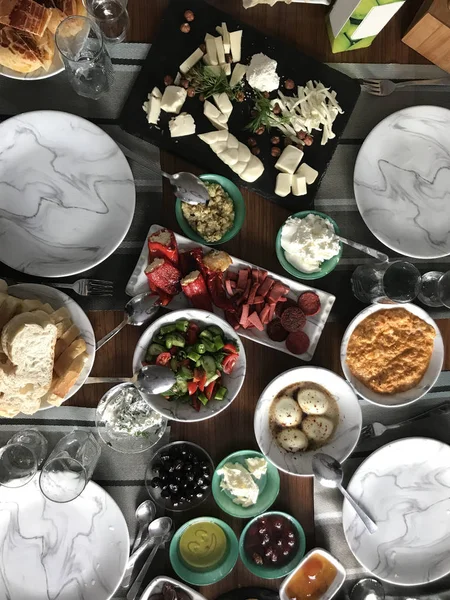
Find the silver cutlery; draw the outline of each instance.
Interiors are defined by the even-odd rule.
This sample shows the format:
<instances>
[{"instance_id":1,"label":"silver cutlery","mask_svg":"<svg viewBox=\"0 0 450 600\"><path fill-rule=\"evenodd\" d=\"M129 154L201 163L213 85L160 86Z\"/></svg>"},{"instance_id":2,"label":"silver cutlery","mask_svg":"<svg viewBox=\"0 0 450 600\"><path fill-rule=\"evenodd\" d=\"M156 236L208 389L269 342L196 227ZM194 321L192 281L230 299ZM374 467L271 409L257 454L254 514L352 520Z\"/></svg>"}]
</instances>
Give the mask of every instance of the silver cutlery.
<instances>
[{"instance_id":1,"label":"silver cutlery","mask_svg":"<svg viewBox=\"0 0 450 600\"><path fill-rule=\"evenodd\" d=\"M336 234L337 239L342 243L358 250L375 258L381 262L387 262L390 258L385 254L365 245L342 237Z\"/></svg>"},{"instance_id":2,"label":"silver cutlery","mask_svg":"<svg viewBox=\"0 0 450 600\"><path fill-rule=\"evenodd\" d=\"M156 507L153 501L149 500L146 500L139 505L136 509L135 514L137 525L137 531L132 547L131 552L133 553L140 546L144 532L147 528L148 531L148 525L155 519L156 511Z\"/></svg>"},{"instance_id":3,"label":"silver cutlery","mask_svg":"<svg viewBox=\"0 0 450 600\"><path fill-rule=\"evenodd\" d=\"M383 97L392 94L397 89L412 86L450 85L450 77L443 77L445 78L431 79L426 79L403 81L397 83L390 80L366 79L362 81L362 89L372 95Z\"/></svg>"},{"instance_id":4,"label":"silver cutlery","mask_svg":"<svg viewBox=\"0 0 450 600\"><path fill-rule=\"evenodd\" d=\"M160 394L170 389L176 383L176 379L172 370L158 365L145 365L132 378L120 377L88 377L84 384L115 383L132 383L141 391L151 395Z\"/></svg>"},{"instance_id":5,"label":"silver cutlery","mask_svg":"<svg viewBox=\"0 0 450 600\"><path fill-rule=\"evenodd\" d=\"M411 418L393 424L387 425L377 422L364 426L361 431L360 442L366 439L374 438L383 435L387 430L391 430L399 428L419 420L433 416L446 414L450 413L450 404L442 404L438 406L427 410Z\"/></svg>"},{"instance_id":6,"label":"silver cutlery","mask_svg":"<svg viewBox=\"0 0 450 600\"><path fill-rule=\"evenodd\" d=\"M154 316L155 316L160 307L159 300L152 293L148 292L133 297L126 305L124 310L125 314L124 320L114 329L96 343L96 350L98 350L118 333L127 325L141 326L147 322Z\"/></svg>"},{"instance_id":7,"label":"silver cutlery","mask_svg":"<svg viewBox=\"0 0 450 600\"><path fill-rule=\"evenodd\" d=\"M182 201L192 205L202 204L206 204L210 199L208 191L201 179L191 173L183 172L177 173L172 175L162 171L162 175L167 178L176 189L176 196L182 200Z\"/></svg>"},{"instance_id":8,"label":"silver cutlery","mask_svg":"<svg viewBox=\"0 0 450 600\"><path fill-rule=\"evenodd\" d=\"M349 494L342 485L343 474L342 465L333 457L323 453L317 453L313 456L312 465L313 473L319 483L325 487L339 489L344 496L348 501L355 511L371 535L376 532L378 528L374 522Z\"/></svg>"},{"instance_id":9,"label":"silver cutlery","mask_svg":"<svg viewBox=\"0 0 450 600\"><path fill-rule=\"evenodd\" d=\"M73 283L65 283L44 281L22 282L7 278L3 278L8 285L23 284L38 284L60 289L69 289L82 296L112 296L114 289L114 282L110 281L83 278L78 280Z\"/></svg>"}]
</instances>

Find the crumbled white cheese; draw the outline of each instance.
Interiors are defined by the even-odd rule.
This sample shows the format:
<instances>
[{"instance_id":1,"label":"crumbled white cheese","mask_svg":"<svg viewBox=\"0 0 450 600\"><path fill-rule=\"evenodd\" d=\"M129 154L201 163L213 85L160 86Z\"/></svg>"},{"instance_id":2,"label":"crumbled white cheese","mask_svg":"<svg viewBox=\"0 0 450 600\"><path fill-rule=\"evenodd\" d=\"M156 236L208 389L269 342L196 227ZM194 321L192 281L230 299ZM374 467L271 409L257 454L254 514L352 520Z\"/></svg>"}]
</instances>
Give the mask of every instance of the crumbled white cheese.
<instances>
[{"instance_id":1,"label":"crumbled white cheese","mask_svg":"<svg viewBox=\"0 0 450 600\"><path fill-rule=\"evenodd\" d=\"M108 428L116 433L124 433L135 436L141 435L147 430L153 427L160 427L163 418L162 415L153 410L148 402L144 399L136 388L129 389L124 387L117 395L112 397L109 401L102 416L102 419Z\"/></svg>"},{"instance_id":2,"label":"crumbled white cheese","mask_svg":"<svg viewBox=\"0 0 450 600\"><path fill-rule=\"evenodd\" d=\"M259 495L259 488L253 479L251 475L244 466L238 463L226 463L223 468L218 470L218 474L223 477L220 484L221 489L226 490L234 496L233 503L248 507L255 505Z\"/></svg>"},{"instance_id":3,"label":"crumbled white cheese","mask_svg":"<svg viewBox=\"0 0 450 600\"><path fill-rule=\"evenodd\" d=\"M171 236L170 232L166 229L160 229L150 236L149 237L150 241L151 241L162 244L162 245L166 245L170 244L171 240Z\"/></svg>"},{"instance_id":4,"label":"crumbled white cheese","mask_svg":"<svg viewBox=\"0 0 450 600\"><path fill-rule=\"evenodd\" d=\"M254 54L246 73L247 81L251 87L260 91L265 91L269 92L278 88L279 86L280 79L276 72L277 62L262 53Z\"/></svg>"},{"instance_id":5,"label":"crumbled white cheese","mask_svg":"<svg viewBox=\"0 0 450 600\"><path fill-rule=\"evenodd\" d=\"M264 458L260 457L256 457L254 458L249 458L245 459L248 471L258 480L267 473L267 462Z\"/></svg>"}]
</instances>

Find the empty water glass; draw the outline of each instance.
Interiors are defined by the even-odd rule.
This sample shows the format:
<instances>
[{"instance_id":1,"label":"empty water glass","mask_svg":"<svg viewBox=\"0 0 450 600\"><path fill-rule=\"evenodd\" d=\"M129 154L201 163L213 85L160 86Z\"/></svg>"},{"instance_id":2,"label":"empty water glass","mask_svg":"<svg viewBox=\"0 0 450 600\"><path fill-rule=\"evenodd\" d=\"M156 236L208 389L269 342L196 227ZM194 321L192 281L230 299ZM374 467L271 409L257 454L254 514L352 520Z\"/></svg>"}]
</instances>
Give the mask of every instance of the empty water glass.
<instances>
[{"instance_id":1,"label":"empty water glass","mask_svg":"<svg viewBox=\"0 0 450 600\"><path fill-rule=\"evenodd\" d=\"M57 444L42 468L39 482L42 493L50 500L61 503L73 500L81 494L92 477L96 465L100 456L100 446L92 433L76 430L61 439Z\"/></svg>"},{"instance_id":2,"label":"empty water glass","mask_svg":"<svg viewBox=\"0 0 450 600\"><path fill-rule=\"evenodd\" d=\"M0 448L0 485L8 487L20 487L30 482L37 472L38 464L36 456L30 448L21 444L12 443Z\"/></svg>"},{"instance_id":3,"label":"empty water glass","mask_svg":"<svg viewBox=\"0 0 450 600\"><path fill-rule=\"evenodd\" d=\"M352 276L351 281L353 293L356 298L362 302L367 303L387 303L392 302L405 303L413 301L419 294L421 286L421 275L417 268L409 262L399 260L394 262L384 263L372 263L357 267Z\"/></svg>"},{"instance_id":4,"label":"empty water glass","mask_svg":"<svg viewBox=\"0 0 450 600\"><path fill-rule=\"evenodd\" d=\"M106 42L111 43L119 43L125 40L129 23L129 17L126 6L126 0L83 0L88 13L96 22L100 29Z\"/></svg>"},{"instance_id":5,"label":"empty water glass","mask_svg":"<svg viewBox=\"0 0 450 600\"><path fill-rule=\"evenodd\" d=\"M434 307L440 307L444 306L450 309L450 270L444 273L439 271L426 272L422 277L422 284L418 299L427 306Z\"/></svg>"},{"instance_id":6,"label":"empty water glass","mask_svg":"<svg viewBox=\"0 0 450 600\"><path fill-rule=\"evenodd\" d=\"M111 60L105 46L102 34L96 23L87 17L77 16L71 16L63 20L57 28L55 36L56 44L63 60L68 77L75 92L81 96L97 99L111 88L114 78Z\"/></svg>"},{"instance_id":7,"label":"empty water glass","mask_svg":"<svg viewBox=\"0 0 450 600\"><path fill-rule=\"evenodd\" d=\"M9 439L8 444L21 444L31 449L36 456L38 468L43 463L47 455L48 447L48 443L45 437L35 428L26 428L20 430Z\"/></svg>"}]
</instances>

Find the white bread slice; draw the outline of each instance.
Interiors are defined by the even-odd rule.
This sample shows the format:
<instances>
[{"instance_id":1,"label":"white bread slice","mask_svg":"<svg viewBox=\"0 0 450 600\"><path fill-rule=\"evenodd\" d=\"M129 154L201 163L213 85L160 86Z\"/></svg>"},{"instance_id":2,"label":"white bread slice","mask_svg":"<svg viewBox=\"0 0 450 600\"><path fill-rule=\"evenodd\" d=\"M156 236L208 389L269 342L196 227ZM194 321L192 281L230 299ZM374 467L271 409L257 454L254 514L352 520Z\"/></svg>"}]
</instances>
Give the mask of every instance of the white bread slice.
<instances>
[{"instance_id":1,"label":"white bread slice","mask_svg":"<svg viewBox=\"0 0 450 600\"><path fill-rule=\"evenodd\" d=\"M54 370L58 376L62 377L70 368L70 367L73 362L78 356L86 351L86 344L84 338L78 338L67 348L66 348L59 358L56 361L54 365Z\"/></svg>"},{"instance_id":2,"label":"white bread slice","mask_svg":"<svg viewBox=\"0 0 450 600\"><path fill-rule=\"evenodd\" d=\"M0 331L4 326L16 313L20 308L22 301L18 298L0 292L0 299L1 303L0 312Z\"/></svg>"},{"instance_id":3,"label":"white bread slice","mask_svg":"<svg viewBox=\"0 0 450 600\"><path fill-rule=\"evenodd\" d=\"M52 314L54 312L54 308L48 303L46 303L42 305L41 310L42 310L48 313L48 314Z\"/></svg>"},{"instance_id":4,"label":"white bread slice","mask_svg":"<svg viewBox=\"0 0 450 600\"><path fill-rule=\"evenodd\" d=\"M58 334L57 339L61 338L66 331L71 327L73 323L71 319L67 318L64 318L64 319L56 324L57 330L58 330Z\"/></svg>"},{"instance_id":5,"label":"white bread slice","mask_svg":"<svg viewBox=\"0 0 450 600\"><path fill-rule=\"evenodd\" d=\"M4 327L1 334L1 346L4 352L12 362L12 363L17 365L20 364L20 356L16 357L12 355L12 345L17 335L21 333L24 328L28 325L35 324L39 325L43 328L50 323L49 315L43 311L37 311L31 312L25 312L18 314L11 319Z\"/></svg>"},{"instance_id":6,"label":"white bread slice","mask_svg":"<svg viewBox=\"0 0 450 600\"><path fill-rule=\"evenodd\" d=\"M55 324L59 323L60 322L64 319L66 318L70 318L70 313L67 308L63 307L62 307L57 310L53 312L50 316L51 321Z\"/></svg>"},{"instance_id":7,"label":"white bread slice","mask_svg":"<svg viewBox=\"0 0 450 600\"><path fill-rule=\"evenodd\" d=\"M58 339L56 344L55 351L55 360L59 358L63 351L70 346L70 345L76 338L80 336L80 331L77 326L73 324L68 330L64 332L60 339Z\"/></svg>"},{"instance_id":8,"label":"white bread slice","mask_svg":"<svg viewBox=\"0 0 450 600\"><path fill-rule=\"evenodd\" d=\"M47 401L51 404L59 405L76 382L86 362L88 357L87 353L84 352L76 357L72 362L67 370L64 374L53 381L50 391L51 395L46 397ZM59 404L56 404L56 400L50 396L53 394L60 398Z\"/></svg>"},{"instance_id":9,"label":"white bread slice","mask_svg":"<svg viewBox=\"0 0 450 600\"><path fill-rule=\"evenodd\" d=\"M43 304L40 300L36 299L22 299L22 304L19 310L17 311L18 313L29 312L37 310L42 310Z\"/></svg>"},{"instance_id":10,"label":"white bread slice","mask_svg":"<svg viewBox=\"0 0 450 600\"><path fill-rule=\"evenodd\" d=\"M0 416L10 418L14 417L21 412L27 414L34 414L41 406L41 398L31 398L25 402L24 401L23 397L0 393Z\"/></svg>"}]
</instances>

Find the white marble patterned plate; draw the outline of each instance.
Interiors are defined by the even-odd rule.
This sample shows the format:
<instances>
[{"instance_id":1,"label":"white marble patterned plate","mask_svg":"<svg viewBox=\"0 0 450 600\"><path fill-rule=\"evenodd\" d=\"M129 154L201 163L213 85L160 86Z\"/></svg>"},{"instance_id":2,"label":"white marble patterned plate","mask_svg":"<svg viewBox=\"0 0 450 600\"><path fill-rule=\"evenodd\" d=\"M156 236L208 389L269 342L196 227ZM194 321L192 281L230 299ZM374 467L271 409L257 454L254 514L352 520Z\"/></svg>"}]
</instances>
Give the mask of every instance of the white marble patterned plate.
<instances>
[{"instance_id":1,"label":"white marble patterned plate","mask_svg":"<svg viewBox=\"0 0 450 600\"><path fill-rule=\"evenodd\" d=\"M424 438L408 438L392 442L374 452L362 463L353 476L347 489L378 525L378 531L370 535L346 500L343 506L343 527L348 545L358 561L378 578L396 585L410 586L424 584L438 579L450 573L450 493L450 447L438 441Z\"/></svg>"},{"instance_id":2,"label":"white marble patterned plate","mask_svg":"<svg viewBox=\"0 0 450 600\"><path fill-rule=\"evenodd\" d=\"M146 352L154 336L159 330L163 326L181 319L185 319L196 322L201 328L205 328L209 325L215 325L221 328L226 339L239 346L239 357L231 374L222 374L222 384L229 389L224 401L211 401L198 412L189 404L182 403L175 401L168 401L160 395L147 395L148 401L155 410L170 420L195 422L204 420L214 417L227 408L236 397L241 389L246 373L246 359L245 350L234 330L228 323L216 315L202 310L192 309L187 309L174 312L169 312L152 323L144 332L138 342L133 357L133 373L139 371L145 358Z\"/></svg>"},{"instance_id":3,"label":"white marble patterned plate","mask_svg":"<svg viewBox=\"0 0 450 600\"><path fill-rule=\"evenodd\" d=\"M313 356L322 332L336 297L328 293L268 271L268 275L286 285L290 288L289 297L295 299L303 292L312 290L319 296L321 303L321 311L316 315L308 318L304 329L310 340L310 345L307 352L301 355L295 355L289 352L284 342L276 342L270 339L266 332L253 329L246 330L242 328L238 329L238 334L253 341L278 350L305 361L310 361ZM140 257L126 287L126 293L131 296L148 291L148 283L144 270L148 263L148 248L146 239ZM187 238L175 233L178 246L181 252L196 247L202 248L205 253L213 249L197 243ZM181 293L170 302L167 308L172 311L187 308L191 305L185 295ZM235 257L231 256L232 261L231 270L235 271L245 267L261 269L261 267ZM163 227L159 225L152 225L146 237ZM224 313L221 309L214 307L214 312L222 318Z\"/></svg>"},{"instance_id":4,"label":"white marble patterned plate","mask_svg":"<svg viewBox=\"0 0 450 600\"><path fill-rule=\"evenodd\" d=\"M334 434L327 444L321 447L319 451L327 453L342 462L350 455L357 443L360 435L362 424L362 415L357 397L349 384L342 378L331 371L317 367L300 367L286 371L271 381L262 393L256 406L254 418L254 429L257 442L264 456L279 469L291 475L304 476L312 476L312 458L315 452L311 451L292 453L283 450L276 442L272 435L269 422L269 412L274 397L282 390L292 384L303 382L312 382L323 386L336 400L339 410L339 422Z\"/></svg>"},{"instance_id":5,"label":"white marble patterned plate","mask_svg":"<svg viewBox=\"0 0 450 600\"><path fill-rule=\"evenodd\" d=\"M441 333L435 322L425 310L413 304L374 304L361 311L350 323L345 332L341 343L340 354L341 366L346 378L357 393L363 398L371 403L387 407L394 407L403 406L415 402L427 393L434 385L442 369L444 357L444 346ZM354 376L350 370L346 361L347 346L352 333L361 322L370 315L381 310L388 310L402 308L409 311L433 327L436 333L432 355L428 368L419 384L410 390L394 394L379 394L368 388Z\"/></svg>"},{"instance_id":6,"label":"white marble patterned plate","mask_svg":"<svg viewBox=\"0 0 450 600\"><path fill-rule=\"evenodd\" d=\"M93 482L89 482L82 494L70 503L57 503L47 500L39 489L39 472L30 483L20 488L0 487L0 543L2 550L2 558L0 568L0 598L7 600L107 600L112 597L124 574L129 550L129 537L127 525L120 509L107 492Z\"/></svg>"},{"instance_id":7,"label":"white marble patterned plate","mask_svg":"<svg viewBox=\"0 0 450 600\"><path fill-rule=\"evenodd\" d=\"M65 399L66 401L79 390L89 375L93 365L95 357L95 335L91 324L86 314L76 302L66 294L58 289L38 284L25 283L9 286L8 291L9 294L23 299L38 299L44 303L48 303L56 310L64 306L69 311L72 321L80 329L80 334L86 342L88 359L78 379L70 390ZM53 407L46 402L41 405L41 410Z\"/></svg>"},{"instance_id":8,"label":"white marble patterned plate","mask_svg":"<svg viewBox=\"0 0 450 600\"><path fill-rule=\"evenodd\" d=\"M403 255L420 258L436 258L450 255L450 135L450 110L435 106L413 106L399 111L389 116L376 126L363 143L357 158L354 174L354 189L357 206L367 226L376 237L388 247Z\"/></svg>"},{"instance_id":9,"label":"white marble patterned plate","mask_svg":"<svg viewBox=\"0 0 450 600\"><path fill-rule=\"evenodd\" d=\"M36 111L12 117L0 124L0 261L19 271L43 277L56 277L72 275L86 270L102 262L119 246L128 231L135 210L135 188L131 171L127 161L115 142L97 126L75 115L53 111Z\"/></svg>"}]
</instances>

